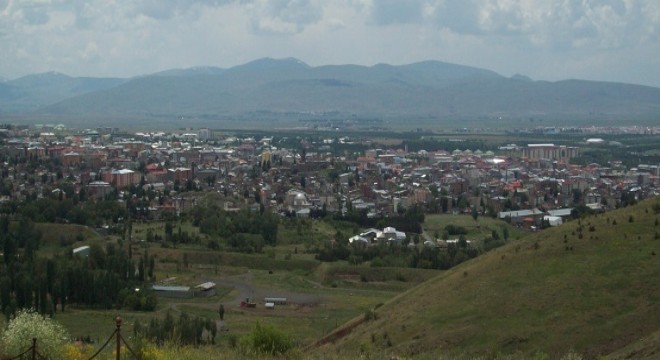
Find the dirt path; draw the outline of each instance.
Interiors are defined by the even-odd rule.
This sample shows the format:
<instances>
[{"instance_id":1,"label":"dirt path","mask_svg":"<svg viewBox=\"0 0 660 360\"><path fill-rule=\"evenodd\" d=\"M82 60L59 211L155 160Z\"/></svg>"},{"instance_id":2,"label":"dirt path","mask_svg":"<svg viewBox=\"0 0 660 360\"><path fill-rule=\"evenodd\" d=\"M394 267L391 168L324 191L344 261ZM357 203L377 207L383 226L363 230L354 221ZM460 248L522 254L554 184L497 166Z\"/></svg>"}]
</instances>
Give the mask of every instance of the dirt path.
<instances>
[{"instance_id":1,"label":"dirt path","mask_svg":"<svg viewBox=\"0 0 660 360\"><path fill-rule=\"evenodd\" d=\"M280 297L287 298L288 303L304 305L315 305L321 302L322 298L316 295L298 293L286 290L261 287L253 285L253 277L251 271L237 276L219 277L205 276L203 281L210 281L215 282L217 286L232 288L238 290L238 295L234 298L228 301L222 302L227 306L240 306L241 301L243 301L248 297L259 304L263 303L264 297Z\"/></svg>"}]
</instances>

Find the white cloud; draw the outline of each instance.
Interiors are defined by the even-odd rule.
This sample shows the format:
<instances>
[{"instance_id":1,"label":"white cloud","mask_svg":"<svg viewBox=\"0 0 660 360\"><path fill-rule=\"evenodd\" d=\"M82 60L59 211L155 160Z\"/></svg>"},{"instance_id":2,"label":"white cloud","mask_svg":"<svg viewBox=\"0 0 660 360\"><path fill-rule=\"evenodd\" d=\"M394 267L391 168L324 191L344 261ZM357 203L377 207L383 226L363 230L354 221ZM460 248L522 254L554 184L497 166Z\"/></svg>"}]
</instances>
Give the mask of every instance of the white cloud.
<instances>
[{"instance_id":1,"label":"white cloud","mask_svg":"<svg viewBox=\"0 0 660 360\"><path fill-rule=\"evenodd\" d=\"M504 74L525 73L535 78L558 79L568 77L637 82L660 85L660 77L658 73L660 1L654 0L347 0L24 0L0 0L0 76L15 77L27 73L54 70L76 75L128 76L152 72L168 68L201 65L231 66L263 56L280 57L295 56L313 65L350 63L371 64L382 62L398 64L433 58L492 69Z\"/></svg>"},{"instance_id":2,"label":"white cloud","mask_svg":"<svg viewBox=\"0 0 660 360\"><path fill-rule=\"evenodd\" d=\"M251 24L252 30L260 34L289 35L295 34L304 30L307 25L316 23L321 20L323 13L321 2L312 0L260 0L246 6L251 15Z\"/></svg>"}]
</instances>

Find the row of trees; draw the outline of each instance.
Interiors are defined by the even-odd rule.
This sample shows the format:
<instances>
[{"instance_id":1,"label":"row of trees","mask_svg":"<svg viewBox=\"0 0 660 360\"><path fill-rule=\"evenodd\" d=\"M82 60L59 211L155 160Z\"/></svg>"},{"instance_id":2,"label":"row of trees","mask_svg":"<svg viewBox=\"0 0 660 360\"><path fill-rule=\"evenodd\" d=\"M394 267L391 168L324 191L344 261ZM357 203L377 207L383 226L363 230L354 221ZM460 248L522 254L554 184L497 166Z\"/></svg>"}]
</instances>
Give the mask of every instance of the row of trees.
<instances>
[{"instance_id":1,"label":"row of trees","mask_svg":"<svg viewBox=\"0 0 660 360\"><path fill-rule=\"evenodd\" d=\"M229 212L225 211L216 204L209 201L201 204L195 207L190 214L193 225L198 226L201 233L208 235L212 238L235 239L242 234L250 234L260 236L264 244L274 246L277 244L278 227L280 220L278 215L267 211L254 212L256 211L243 210L236 212ZM227 244L234 248L234 242L231 241Z\"/></svg>"},{"instance_id":2,"label":"row of trees","mask_svg":"<svg viewBox=\"0 0 660 360\"><path fill-rule=\"evenodd\" d=\"M141 287L146 279L153 276L154 259L146 254L136 263L130 259L124 249L110 244L106 247L105 251L98 246L92 246L88 256L74 256L70 248L61 249L64 252L48 258L36 256L41 240L41 235L32 222L23 218L16 224L10 224L8 216L0 216L0 244L4 252L3 261L0 267L0 307L5 315L9 316L18 310L33 307L43 314L53 315L57 310L57 304L63 312L68 304L98 308L118 308L127 307L134 310L153 310L158 302L155 295L148 291L133 292L135 288Z\"/></svg>"},{"instance_id":3,"label":"row of trees","mask_svg":"<svg viewBox=\"0 0 660 360\"><path fill-rule=\"evenodd\" d=\"M381 244L373 246L350 245L345 241L338 241L334 243L327 243L320 248L314 249L317 253L316 258L321 261L330 261L345 260L356 265L369 261L372 267L403 267L437 269L448 269L485 252L503 245L507 242L508 236L501 238L498 232L494 231L492 235L484 239L481 246L469 244L463 235L459 236L459 241L455 244L449 244L444 248L425 246L421 248L389 244Z\"/></svg>"},{"instance_id":4,"label":"row of trees","mask_svg":"<svg viewBox=\"0 0 660 360\"><path fill-rule=\"evenodd\" d=\"M416 205L406 209L401 209L396 216L385 217L381 216L375 217L367 217L367 210L358 210L354 209L349 204L346 215L335 214L334 219L338 221L346 221L354 223L364 228L372 227L381 228L388 226L394 227L398 230L418 234L422 232L422 224L425 220L425 216L422 207Z\"/></svg>"},{"instance_id":5,"label":"row of trees","mask_svg":"<svg viewBox=\"0 0 660 360\"><path fill-rule=\"evenodd\" d=\"M69 223L92 226L100 226L106 224L115 224L127 217L128 213L127 209L125 205L115 200L103 200L95 202L76 203L74 199L64 198L42 198L37 200L27 201L20 204L6 204L0 208L0 214L26 219L34 222Z\"/></svg>"}]
</instances>

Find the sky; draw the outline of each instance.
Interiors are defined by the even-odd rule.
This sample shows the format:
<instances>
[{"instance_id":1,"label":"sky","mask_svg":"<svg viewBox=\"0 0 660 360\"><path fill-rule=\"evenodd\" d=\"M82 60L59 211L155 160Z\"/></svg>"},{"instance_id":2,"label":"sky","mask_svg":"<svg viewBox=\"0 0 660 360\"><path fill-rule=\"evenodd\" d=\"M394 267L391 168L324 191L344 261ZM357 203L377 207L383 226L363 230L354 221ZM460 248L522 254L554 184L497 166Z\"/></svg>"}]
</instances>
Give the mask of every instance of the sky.
<instances>
[{"instance_id":1,"label":"sky","mask_svg":"<svg viewBox=\"0 0 660 360\"><path fill-rule=\"evenodd\" d=\"M555 81L569 78L634 83L660 87L660 0L84 0L0 0L0 76L11 79L28 74L55 71L73 76L130 77L168 69L201 66L229 67L264 57L280 58L295 57L310 65L345 64L373 65L379 63L398 65L427 60L437 60L492 70L506 76L522 74L537 80Z\"/></svg>"}]
</instances>

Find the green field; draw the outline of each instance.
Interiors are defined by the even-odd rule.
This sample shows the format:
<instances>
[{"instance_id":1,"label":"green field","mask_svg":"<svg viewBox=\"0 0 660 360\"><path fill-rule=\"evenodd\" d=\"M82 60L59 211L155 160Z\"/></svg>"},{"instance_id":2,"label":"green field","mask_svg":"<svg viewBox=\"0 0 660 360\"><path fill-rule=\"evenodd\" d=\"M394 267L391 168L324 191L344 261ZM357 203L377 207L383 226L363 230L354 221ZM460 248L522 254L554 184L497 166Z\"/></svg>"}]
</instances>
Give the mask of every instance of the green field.
<instances>
[{"instance_id":1,"label":"green field","mask_svg":"<svg viewBox=\"0 0 660 360\"><path fill-rule=\"evenodd\" d=\"M109 239L104 238L93 229L82 225L43 223L38 223L34 226L42 234L40 250L40 254L44 256L54 256L64 251L68 251L69 247L74 248L85 245L102 244Z\"/></svg>"},{"instance_id":2,"label":"green field","mask_svg":"<svg viewBox=\"0 0 660 360\"><path fill-rule=\"evenodd\" d=\"M68 307L64 313L57 313L55 319L65 325L72 336L104 340L114 329L114 318L120 315L124 320L124 331L132 332L134 322L138 320L143 325L148 323L151 317L164 317L167 311L172 311L176 318L181 310L193 315L209 317L218 320L217 309L221 303L226 305L224 327L230 331L218 332L219 347L227 346L230 336L240 336L248 333L257 322L272 325L290 335L298 346L307 346L348 320L416 285L436 275L439 271L415 269L386 269L358 268L342 264L324 264L310 258L310 254L292 254L288 260L284 257L293 245L285 246L272 254L246 254L222 252L211 252L200 249L180 249L162 248L152 244L147 251L157 257L156 278L161 279L175 277L177 284L193 285L209 279L216 280L246 278L245 285L253 288L258 308L248 309L239 307L236 301L241 299L240 289L218 285L218 295L209 298L179 299L160 298L157 311L149 313L120 310L102 310ZM314 299L304 303L278 306L274 311L263 308L263 299L255 294L267 294L271 292L294 298ZM350 275L360 271L368 275L370 281L352 281L346 277L339 279L342 274ZM135 245L134 256L139 256L145 247ZM188 259L188 267L184 267L182 259L184 252ZM382 277L382 271L389 271L394 275L387 277ZM216 265L213 259L219 259Z\"/></svg>"},{"instance_id":3,"label":"green field","mask_svg":"<svg viewBox=\"0 0 660 360\"><path fill-rule=\"evenodd\" d=\"M519 239L528 234L526 231L512 226L504 221L484 216L478 216L477 222L469 215L447 214L431 214L425 216L425 221L423 225L423 229L429 236L434 237L436 235L441 236L445 230L446 226L450 225L459 226L465 228L468 232L465 239L474 240L481 240L492 235L492 231L496 231L501 237L503 228L507 228L509 233L509 239ZM458 236L450 236L450 238L457 238Z\"/></svg>"},{"instance_id":4,"label":"green field","mask_svg":"<svg viewBox=\"0 0 660 360\"><path fill-rule=\"evenodd\" d=\"M218 333L220 346L226 345L228 335L242 335L248 333L257 321L263 324L270 324L290 335L299 346L308 345L350 319L397 294L399 290L383 289L371 289L355 287L328 287L315 283L310 283L305 287L295 287L296 292L309 294L319 297L321 302L310 305L291 305L279 306L274 310L263 309L262 299L257 299L258 305L256 309L246 309L232 305L226 307L224 326L230 331ZM114 331L114 318L120 315L124 320L124 331L132 332L135 319L146 325L153 316L164 317L166 311L171 310L176 317L181 310L190 314L218 319L217 309L219 305L239 295L230 289L224 289L221 295L210 298L180 300L170 299L159 299L158 311L152 313L134 312L123 310L98 310L67 308L65 312L56 314L55 319L63 324L74 337L89 337L102 340ZM307 278L288 273L266 279L267 273L254 282L261 285L267 284L272 289L287 289L298 283L305 283Z\"/></svg>"}]
</instances>

